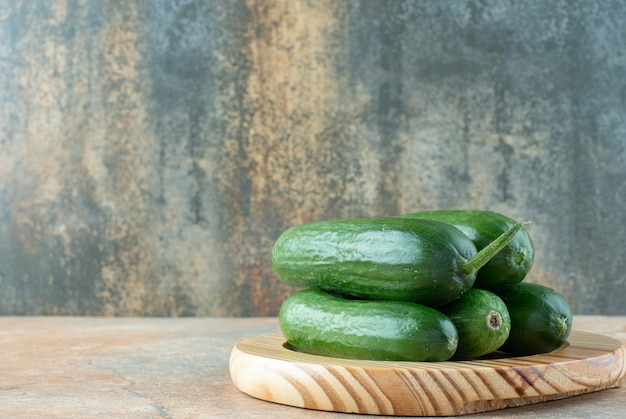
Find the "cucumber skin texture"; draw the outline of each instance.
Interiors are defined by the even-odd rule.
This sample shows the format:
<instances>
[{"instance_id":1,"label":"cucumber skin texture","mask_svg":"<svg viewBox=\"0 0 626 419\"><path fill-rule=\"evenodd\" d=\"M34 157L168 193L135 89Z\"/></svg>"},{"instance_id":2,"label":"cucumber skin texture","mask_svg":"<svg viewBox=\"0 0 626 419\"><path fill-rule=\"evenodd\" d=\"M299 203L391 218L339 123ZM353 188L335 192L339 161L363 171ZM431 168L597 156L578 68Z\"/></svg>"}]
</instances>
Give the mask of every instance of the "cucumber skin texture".
<instances>
[{"instance_id":1,"label":"cucumber skin texture","mask_svg":"<svg viewBox=\"0 0 626 419\"><path fill-rule=\"evenodd\" d=\"M494 293L484 290L473 288L458 300L440 308L441 312L449 317L455 325L459 336L458 348L453 357L454 360L468 360L488 354L497 350L503 345L509 336L511 327L511 322L508 310L503 300ZM492 311L498 312L501 323L500 327L496 330L490 327L488 323L489 317Z\"/></svg>"},{"instance_id":2,"label":"cucumber skin texture","mask_svg":"<svg viewBox=\"0 0 626 419\"><path fill-rule=\"evenodd\" d=\"M477 273L463 273L461 269L463 262L478 253L473 242L452 225L436 221L403 219L396 217L364 219L345 219L316 222L294 226L284 231L275 242L272 252L272 266L277 276L284 282L297 288L315 288L347 296L367 299L405 301L436 307L457 299L473 286Z\"/></svg>"},{"instance_id":3,"label":"cucumber skin texture","mask_svg":"<svg viewBox=\"0 0 626 419\"><path fill-rule=\"evenodd\" d=\"M550 352L561 347L570 335L572 326L572 314L569 304L560 293L544 285L523 282L499 294L507 306L511 320L511 331L509 337L500 349L513 355L520 356L531 355Z\"/></svg>"},{"instance_id":4,"label":"cucumber skin texture","mask_svg":"<svg viewBox=\"0 0 626 419\"><path fill-rule=\"evenodd\" d=\"M522 228L505 247L477 272L474 287L497 292L523 281L534 263L535 250L531 237L526 228ZM504 215L496 212L481 210L439 210L422 212L401 215L402 217L435 220L445 222L455 226L473 241L479 251L511 227L516 221Z\"/></svg>"},{"instance_id":5,"label":"cucumber skin texture","mask_svg":"<svg viewBox=\"0 0 626 419\"><path fill-rule=\"evenodd\" d=\"M457 347L458 337L455 327L451 320L435 309L407 302L370 300L350 300L317 289L306 289L294 293L284 301L279 312L279 322L281 330L289 345L299 351L312 354L340 358L400 361L446 361L453 355Z\"/></svg>"}]
</instances>

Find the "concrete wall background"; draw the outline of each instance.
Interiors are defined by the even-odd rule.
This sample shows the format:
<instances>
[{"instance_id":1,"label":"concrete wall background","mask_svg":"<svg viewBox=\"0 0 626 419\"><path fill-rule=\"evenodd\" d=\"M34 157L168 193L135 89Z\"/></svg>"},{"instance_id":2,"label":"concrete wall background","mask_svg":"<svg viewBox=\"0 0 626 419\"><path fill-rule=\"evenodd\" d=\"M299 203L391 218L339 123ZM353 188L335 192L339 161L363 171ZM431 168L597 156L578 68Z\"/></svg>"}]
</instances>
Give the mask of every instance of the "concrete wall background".
<instances>
[{"instance_id":1,"label":"concrete wall background","mask_svg":"<svg viewBox=\"0 0 626 419\"><path fill-rule=\"evenodd\" d=\"M279 233L290 225L328 218L386 215L440 208L486 208L534 222L530 229L538 255L529 281L549 284L566 295L576 313L625 314L626 150L626 2L622 1L261 1L4 1L0 3L0 314L53 314L194 316L259 316L276 314L281 302L292 290L277 281L268 262L271 246Z\"/></svg>"}]
</instances>

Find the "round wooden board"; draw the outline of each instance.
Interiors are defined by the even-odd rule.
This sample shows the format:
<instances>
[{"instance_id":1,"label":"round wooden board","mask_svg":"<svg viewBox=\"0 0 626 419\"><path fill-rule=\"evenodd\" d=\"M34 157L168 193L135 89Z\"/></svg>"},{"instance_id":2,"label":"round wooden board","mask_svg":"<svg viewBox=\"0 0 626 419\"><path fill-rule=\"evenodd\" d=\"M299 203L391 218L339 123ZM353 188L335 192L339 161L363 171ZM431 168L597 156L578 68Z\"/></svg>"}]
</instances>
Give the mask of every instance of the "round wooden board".
<instances>
[{"instance_id":1,"label":"round wooden board","mask_svg":"<svg viewBox=\"0 0 626 419\"><path fill-rule=\"evenodd\" d=\"M242 392L259 399L292 406L320 410L351 413L404 416L443 416L469 414L557 399L619 386L626 377L625 349L619 341L601 335L573 330L568 342L560 349L547 354L509 358L491 356L471 361L453 362L405 362L352 360L304 354L285 348L285 338L279 333L254 337L237 343L230 354L230 372L233 383Z\"/></svg>"}]
</instances>

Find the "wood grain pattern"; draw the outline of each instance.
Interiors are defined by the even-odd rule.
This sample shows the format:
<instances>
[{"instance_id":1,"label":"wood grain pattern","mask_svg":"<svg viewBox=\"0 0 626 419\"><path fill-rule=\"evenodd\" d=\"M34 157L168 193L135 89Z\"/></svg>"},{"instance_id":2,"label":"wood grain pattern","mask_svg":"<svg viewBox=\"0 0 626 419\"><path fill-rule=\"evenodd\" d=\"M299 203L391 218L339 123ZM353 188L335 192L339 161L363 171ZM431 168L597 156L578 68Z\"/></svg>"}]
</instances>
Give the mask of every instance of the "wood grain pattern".
<instances>
[{"instance_id":1,"label":"wood grain pattern","mask_svg":"<svg viewBox=\"0 0 626 419\"><path fill-rule=\"evenodd\" d=\"M542 402L619 386L625 380L626 370L624 361L625 349L620 342L606 336L575 330L566 344L558 350L548 354L512 358L484 357L476 360L459 362L403 362L350 360L317 356L295 352L284 347L284 338L280 333L254 337L237 343L231 352L230 373L234 384L240 391L262 400L311 409L339 412L404 416L439 416L468 414Z\"/></svg>"}]
</instances>

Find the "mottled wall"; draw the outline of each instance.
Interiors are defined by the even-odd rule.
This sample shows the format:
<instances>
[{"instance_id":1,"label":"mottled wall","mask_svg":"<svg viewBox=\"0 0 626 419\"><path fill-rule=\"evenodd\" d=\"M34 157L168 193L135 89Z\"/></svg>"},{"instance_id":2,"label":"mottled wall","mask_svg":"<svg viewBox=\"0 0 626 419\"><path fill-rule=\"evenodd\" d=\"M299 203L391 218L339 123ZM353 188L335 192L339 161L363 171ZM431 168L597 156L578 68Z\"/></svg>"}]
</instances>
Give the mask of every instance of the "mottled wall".
<instances>
[{"instance_id":1,"label":"mottled wall","mask_svg":"<svg viewBox=\"0 0 626 419\"><path fill-rule=\"evenodd\" d=\"M626 197L626 2L622 1L244 1L19 1L1 0L0 13L0 314L178 315L273 315L291 290L278 282L270 267L269 254L276 236L289 225L327 218L386 215L440 208L486 208L531 221L537 256L530 280L554 286L566 295L577 313L626 314L625 269Z\"/></svg>"}]
</instances>

